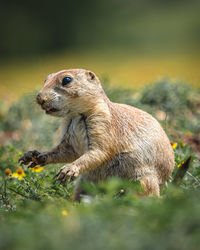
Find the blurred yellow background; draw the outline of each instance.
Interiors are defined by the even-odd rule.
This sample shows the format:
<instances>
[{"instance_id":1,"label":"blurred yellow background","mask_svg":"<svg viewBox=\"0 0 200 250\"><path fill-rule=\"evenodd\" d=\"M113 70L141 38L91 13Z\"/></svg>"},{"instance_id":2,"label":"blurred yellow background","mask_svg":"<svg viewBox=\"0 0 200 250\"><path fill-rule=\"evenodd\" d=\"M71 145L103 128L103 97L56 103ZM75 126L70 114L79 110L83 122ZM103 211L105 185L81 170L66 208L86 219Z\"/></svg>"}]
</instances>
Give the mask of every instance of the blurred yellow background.
<instances>
[{"instance_id":1,"label":"blurred yellow background","mask_svg":"<svg viewBox=\"0 0 200 250\"><path fill-rule=\"evenodd\" d=\"M23 0L18 3L14 2L4 3L0 11L1 24L0 59L0 96L4 99L12 99L41 87L47 74L69 68L86 68L92 70L102 79L109 79L111 85L125 87L136 88L146 83L153 82L162 77L168 77L174 80L179 79L200 88L200 20L199 16L200 2L195 0L187 1L166 1L156 0L142 1L136 0L82 1L78 0L72 1L67 0L51 1L45 3L38 0L29 2Z\"/></svg>"}]
</instances>

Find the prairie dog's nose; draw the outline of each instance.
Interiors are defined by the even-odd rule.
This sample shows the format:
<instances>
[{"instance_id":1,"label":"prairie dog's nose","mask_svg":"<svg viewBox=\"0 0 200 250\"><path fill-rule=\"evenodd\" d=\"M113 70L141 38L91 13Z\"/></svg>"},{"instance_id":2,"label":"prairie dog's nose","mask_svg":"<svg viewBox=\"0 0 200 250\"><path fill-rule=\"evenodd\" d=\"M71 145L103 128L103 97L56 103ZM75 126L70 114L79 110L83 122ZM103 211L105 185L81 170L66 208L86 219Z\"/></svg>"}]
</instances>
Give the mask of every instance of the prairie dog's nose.
<instances>
[{"instance_id":1,"label":"prairie dog's nose","mask_svg":"<svg viewBox=\"0 0 200 250\"><path fill-rule=\"evenodd\" d=\"M40 91L37 95L36 99L38 104L42 105L43 103L44 105L45 101L42 97L41 93Z\"/></svg>"}]
</instances>

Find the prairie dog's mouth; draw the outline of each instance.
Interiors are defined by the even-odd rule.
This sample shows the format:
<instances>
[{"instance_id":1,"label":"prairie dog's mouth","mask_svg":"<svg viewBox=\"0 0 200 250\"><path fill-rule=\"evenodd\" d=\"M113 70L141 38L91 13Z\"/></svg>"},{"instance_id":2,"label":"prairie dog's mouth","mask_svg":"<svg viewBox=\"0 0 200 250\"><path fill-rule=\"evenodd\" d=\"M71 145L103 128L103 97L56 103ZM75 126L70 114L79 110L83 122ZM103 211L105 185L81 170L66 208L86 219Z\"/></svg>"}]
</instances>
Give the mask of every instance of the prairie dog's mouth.
<instances>
[{"instance_id":1,"label":"prairie dog's mouth","mask_svg":"<svg viewBox=\"0 0 200 250\"><path fill-rule=\"evenodd\" d=\"M59 109L53 108L45 108L45 110L47 114L54 113L60 111Z\"/></svg>"}]
</instances>

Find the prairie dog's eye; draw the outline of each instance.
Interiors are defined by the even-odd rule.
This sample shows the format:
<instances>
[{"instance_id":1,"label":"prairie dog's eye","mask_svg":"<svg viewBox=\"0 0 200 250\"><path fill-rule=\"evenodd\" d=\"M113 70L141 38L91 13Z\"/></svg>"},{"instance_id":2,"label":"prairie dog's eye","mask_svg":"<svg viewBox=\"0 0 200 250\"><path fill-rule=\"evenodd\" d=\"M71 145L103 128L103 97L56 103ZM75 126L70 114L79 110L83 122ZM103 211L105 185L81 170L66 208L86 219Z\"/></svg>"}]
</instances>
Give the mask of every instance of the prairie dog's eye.
<instances>
[{"instance_id":1,"label":"prairie dog's eye","mask_svg":"<svg viewBox=\"0 0 200 250\"><path fill-rule=\"evenodd\" d=\"M72 81L72 78L70 77L66 77L64 78L63 78L62 82L62 86L64 86L68 84Z\"/></svg>"}]
</instances>

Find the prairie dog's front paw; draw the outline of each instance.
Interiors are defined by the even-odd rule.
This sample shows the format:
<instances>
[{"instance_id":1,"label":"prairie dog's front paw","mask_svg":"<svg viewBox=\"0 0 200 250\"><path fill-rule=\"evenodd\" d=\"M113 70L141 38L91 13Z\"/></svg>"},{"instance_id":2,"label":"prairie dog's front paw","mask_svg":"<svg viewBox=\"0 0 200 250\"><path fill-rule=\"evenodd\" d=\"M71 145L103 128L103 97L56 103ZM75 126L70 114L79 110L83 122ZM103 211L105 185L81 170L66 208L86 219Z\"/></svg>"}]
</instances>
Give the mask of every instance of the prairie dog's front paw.
<instances>
[{"instance_id":1,"label":"prairie dog's front paw","mask_svg":"<svg viewBox=\"0 0 200 250\"><path fill-rule=\"evenodd\" d=\"M76 165L72 165L68 164L70 165L66 165L62 167L56 176L57 176L57 180L62 181L60 182L64 182L68 180L73 180L77 177L78 177L80 173L78 167L74 166Z\"/></svg>"},{"instance_id":2,"label":"prairie dog's front paw","mask_svg":"<svg viewBox=\"0 0 200 250\"><path fill-rule=\"evenodd\" d=\"M36 164L36 159L38 156L39 154L40 156L40 152L36 150L32 150L34 151L29 151L22 156L18 161L20 164L20 165L24 164L22 165L28 165L30 164L33 168Z\"/></svg>"},{"instance_id":3,"label":"prairie dog's front paw","mask_svg":"<svg viewBox=\"0 0 200 250\"><path fill-rule=\"evenodd\" d=\"M22 156L19 160L20 165L25 164L23 165L28 165L28 167L36 167L34 166L39 165L44 166L46 162L47 158L47 155L44 153L40 153L39 151L35 150L31 151L29 151Z\"/></svg>"},{"instance_id":4,"label":"prairie dog's front paw","mask_svg":"<svg viewBox=\"0 0 200 250\"><path fill-rule=\"evenodd\" d=\"M42 153L38 155L36 159L36 163L41 166L44 166L46 164L47 158L47 154L46 153Z\"/></svg>"}]
</instances>

